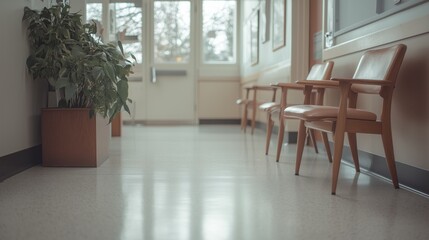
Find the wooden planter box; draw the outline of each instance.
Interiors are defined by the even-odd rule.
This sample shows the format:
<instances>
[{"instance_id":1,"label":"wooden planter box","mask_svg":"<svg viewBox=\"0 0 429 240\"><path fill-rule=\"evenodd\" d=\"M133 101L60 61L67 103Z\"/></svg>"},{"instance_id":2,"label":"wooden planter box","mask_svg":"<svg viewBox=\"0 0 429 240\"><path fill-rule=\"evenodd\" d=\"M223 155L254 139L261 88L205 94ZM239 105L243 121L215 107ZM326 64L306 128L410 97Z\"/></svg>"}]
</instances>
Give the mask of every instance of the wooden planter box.
<instances>
[{"instance_id":1,"label":"wooden planter box","mask_svg":"<svg viewBox=\"0 0 429 240\"><path fill-rule=\"evenodd\" d=\"M121 117L121 113L119 112L112 120L111 124L112 126L112 137L120 137L121 135L121 130L122 124Z\"/></svg>"},{"instance_id":2,"label":"wooden planter box","mask_svg":"<svg viewBox=\"0 0 429 240\"><path fill-rule=\"evenodd\" d=\"M89 118L89 109L46 108L42 110L41 122L42 120L42 150L43 166L56 167L96 167L102 164L109 156L109 146L111 134L111 128L108 120L98 116Z\"/></svg>"}]
</instances>

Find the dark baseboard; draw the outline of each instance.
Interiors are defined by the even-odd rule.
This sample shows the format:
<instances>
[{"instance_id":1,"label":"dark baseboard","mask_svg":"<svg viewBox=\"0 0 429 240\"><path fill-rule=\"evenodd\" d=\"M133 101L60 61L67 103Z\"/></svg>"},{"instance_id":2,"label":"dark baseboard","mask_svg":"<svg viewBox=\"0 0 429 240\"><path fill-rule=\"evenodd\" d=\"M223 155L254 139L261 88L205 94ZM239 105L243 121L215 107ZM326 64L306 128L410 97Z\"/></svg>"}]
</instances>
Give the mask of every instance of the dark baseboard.
<instances>
[{"instance_id":1,"label":"dark baseboard","mask_svg":"<svg viewBox=\"0 0 429 240\"><path fill-rule=\"evenodd\" d=\"M199 119L199 124L203 125L216 124L229 124L238 125L242 122L241 121L240 119Z\"/></svg>"},{"instance_id":2,"label":"dark baseboard","mask_svg":"<svg viewBox=\"0 0 429 240\"><path fill-rule=\"evenodd\" d=\"M418 168L396 161L396 165L399 182L402 186L416 192L429 197L429 171ZM389 170L388 170L386 161L384 157L379 156L359 150L359 159L360 167L367 171L372 175L377 175L390 180L391 178ZM343 151L343 155L342 160L352 165L353 165L353 161L350 149L348 146L344 146ZM318 146L320 150L324 151L324 147L322 143L318 142ZM333 152L333 144L331 143L331 149Z\"/></svg>"},{"instance_id":3,"label":"dark baseboard","mask_svg":"<svg viewBox=\"0 0 429 240\"><path fill-rule=\"evenodd\" d=\"M0 182L8 178L29 168L42 163L42 150L41 145L37 145L37 146L22 150L21 151L4 156L0 157Z\"/></svg>"},{"instance_id":4,"label":"dark baseboard","mask_svg":"<svg viewBox=\"0 0 429 240\"><path fill-rule=\"evenodd\" d=\"M192 125L195 123L187 122L168 122L170 121L162 122L158 122L156 121L152 122L144 120L125 120L121 122L126 126L139 125ZM199 123L200 125L221 124L225 124L238 125L242 124L240 119L199 119Z\"/></svg>"}]
</instances>

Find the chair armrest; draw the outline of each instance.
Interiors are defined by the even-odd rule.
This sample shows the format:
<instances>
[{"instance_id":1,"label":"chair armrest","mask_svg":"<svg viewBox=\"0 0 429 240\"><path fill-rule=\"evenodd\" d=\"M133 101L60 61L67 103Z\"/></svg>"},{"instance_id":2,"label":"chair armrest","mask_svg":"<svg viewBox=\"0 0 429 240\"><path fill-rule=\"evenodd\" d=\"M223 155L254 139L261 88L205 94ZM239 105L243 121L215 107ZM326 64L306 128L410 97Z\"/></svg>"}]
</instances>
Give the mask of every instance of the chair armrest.
<instances>
[{"instance_id":1,"label":"chair armrest","mask_svg":"<svg viewBox=\"0 0 429 240\"><path fill-rule=\"evenodd\" d=\"M353 84L363 84L372 85L389 86L393 86L394 84L394 82L385 80L367 79L359 79L341 78L332 78L331 81L340 82L345 82Z\"/></svg>"},{"instance_id":2,"label":"chair armrest","mask_svg":"<svg viewBox=\"0 0 429 240\"><path fill-rule=\"evenodd\" d=\"M271 85L249 85L251 86L247 86L243 87L243 89L248 90L276 90L277 88Z\"/></svg>"},{"instance_id":3,"label":"chair armrest","mask_svg":"<svg viewBox=\"0 0 429 240\"><path fill-rule=\"evenodd\" d=\"M255 85L254 84L253 89L258 90L276 90L277 88L271 85Z\"/></svg>"},{"instance_id":4,"label":"chair armrest","mask_svg":"<svg viewBox=\"0 0 429 240\"><path fill-rule=\"evenodd\" d=\"M250 85L242 87L246 90L246 95L245 99L246 103L245 104L251 103L252 100L253 102L254 108L256 108L257 102L257 95L259 91L271 91L272 93L272 97L271 101L274 102L276 98L276 93L278 89L279 88L269 85ZM237 100L236 104L243 104L244 102ZM254 97L250 98L250 94L253 90L253 96Z\"/></svg>"},{"instance_id":5,"label":"chair armrest","mask_svg":"<svg viewBox=\"0 0 429 240\"><path fill-rule=\"evenodd\" d=\"M276 84L271 84L271 86L272 86L284 89L295 89L300 90L304 89L304 85L302 85L295 83L274 83Z\"/></svg>"},{"instance_id":6,"label":"chair armrest","mask_svg":"<svg viewBox=\"0 0 429 240\"><path fill-rule=\"evenodd\" d=\"M339 84L339 82L338 81L326 80L302 80L295 82L298 84L307 85L311 85L317 88L338 88Z\"/></svg>"}]
</instances>

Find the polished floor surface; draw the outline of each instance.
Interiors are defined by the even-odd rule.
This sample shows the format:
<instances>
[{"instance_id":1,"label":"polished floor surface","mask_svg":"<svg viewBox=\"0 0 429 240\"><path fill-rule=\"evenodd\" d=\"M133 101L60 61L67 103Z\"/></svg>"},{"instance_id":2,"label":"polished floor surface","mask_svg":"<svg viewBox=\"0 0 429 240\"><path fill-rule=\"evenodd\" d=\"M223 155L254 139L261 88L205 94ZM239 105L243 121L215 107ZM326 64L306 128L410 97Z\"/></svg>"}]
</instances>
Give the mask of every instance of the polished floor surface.
<instances>
[{"instance_id":1,"label":"polished floor surface","mask_svg":"<svg viewBox=\"0 0 429 240\"><path fill-rule=\"evenodd\" d=\"M264 155L264 132L258 129L253 136L248 133L242 133L236 125L215 126L214 125L166 127L129 126L123 127L123 137L111 139L111 158L98 168L47 168L36 166L0 183L0 240L28 239L32 240L145 239L168 240L223 240L334 239L429 239L429 199L403 189L395 190L390 183L364 174L355 174L354 169L343 164L336 197L330 194L330 174L331 166L323 154L314 154L311 148L305 150L300 177L293 174L295 145L285 145L280 162L275 163L274 148L268 156Z\"/></svg>"}]
</instances>

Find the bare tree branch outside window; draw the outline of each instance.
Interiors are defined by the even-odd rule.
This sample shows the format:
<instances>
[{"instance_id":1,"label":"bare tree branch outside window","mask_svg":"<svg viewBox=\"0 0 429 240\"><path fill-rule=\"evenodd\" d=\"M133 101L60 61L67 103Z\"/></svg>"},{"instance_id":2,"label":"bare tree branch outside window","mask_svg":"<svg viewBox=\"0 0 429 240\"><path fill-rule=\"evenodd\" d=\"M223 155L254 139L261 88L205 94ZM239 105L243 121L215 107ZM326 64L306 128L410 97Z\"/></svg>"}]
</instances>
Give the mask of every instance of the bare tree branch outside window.
<instances>
[{"instance_id":1,"label":"bare tree branch outside window","mask_svg":"<svg viewBox=\"0 0 429 240\"><path fill-rule=\"evenodd\" d=\"M204 62L235 62L234 47L234 37L236 18L236 1L220 0L205 0L203 3L203 58Z\"/></svg>"}]
</instances>

